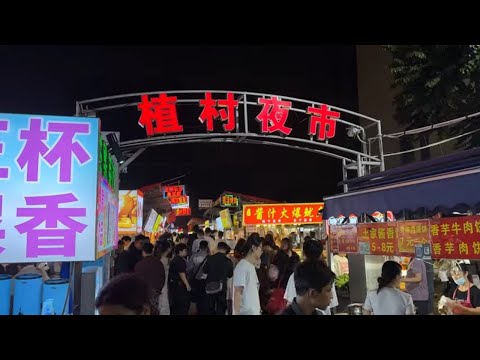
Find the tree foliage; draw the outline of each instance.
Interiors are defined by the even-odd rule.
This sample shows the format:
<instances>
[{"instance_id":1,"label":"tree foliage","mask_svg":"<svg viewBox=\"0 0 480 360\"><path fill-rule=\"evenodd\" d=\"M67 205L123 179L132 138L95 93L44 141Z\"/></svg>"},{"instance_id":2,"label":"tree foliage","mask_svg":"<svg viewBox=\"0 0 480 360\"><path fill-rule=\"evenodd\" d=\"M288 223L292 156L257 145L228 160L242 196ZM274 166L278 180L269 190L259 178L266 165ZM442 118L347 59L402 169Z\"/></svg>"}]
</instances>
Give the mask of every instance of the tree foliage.
<instances>
[{"instance_id":1,"label":"tree foliage","mask_svg":"<svg viewBox=\"0 0 480 360\"><path fill-rule=\"evenodd\" d=\"M395 104L395 117L398 122L406 125L406 130L434 124L472 113L480 110L480 45L385 45L384 49L391 53L392 61L390 69L393 79L392 86L398 90L394 100ZM480 128L480 122L475 118L441 131L443 135L454 135ZM473 137L464 137L459 139L458 144L467 147L480 145L480 134L476 133Z\"/></svg>"}]
</instances>

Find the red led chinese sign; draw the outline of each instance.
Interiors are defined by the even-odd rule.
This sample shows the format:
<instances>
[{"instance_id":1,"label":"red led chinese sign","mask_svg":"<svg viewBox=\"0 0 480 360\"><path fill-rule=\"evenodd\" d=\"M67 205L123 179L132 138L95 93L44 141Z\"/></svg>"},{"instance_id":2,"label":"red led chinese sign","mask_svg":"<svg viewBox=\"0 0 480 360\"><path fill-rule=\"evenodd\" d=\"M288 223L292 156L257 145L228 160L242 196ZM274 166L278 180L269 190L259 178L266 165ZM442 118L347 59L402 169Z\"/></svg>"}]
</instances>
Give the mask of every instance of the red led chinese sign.
<instances>
[{"instance_id":1,"label":"red led chinese sign","mask_svg":"<svg viewBox=\"0 0 480 360\"><path fill-rule=\"evenodd\" d=\"M191 216L191 208L176 208L178 209L174 209L175 213L175 214L177 217L184 216Z\"/></svg>"},{"instance_id":2,"label":"red led chinese sign","mask_svg":"<svg viewBox=\"0 0 480 360\"><path fill-rule=\"evenodd\" d=\"M142 112L139 121L139 125L146 128L147 135L149 136L167 133L174 133L183 132L183 126L179 125L176 107L177 97L173 96L169 97L165 94L160 94L160 96L149 100L147 95L142 95L141 102L138 106L138 109Z\"/></svg>"},{"instance_id":3,"label":"red led chinese sign","mask_svg":"<svg viewBox=\"0 0 480 360\"><path fill-rule=\"evenodd\" d=\"M138 109L141 113L138 125L146 129L147 136L183 132L183 126L178 118L176 109L177 97L163 93L156 97L149 98L147 94L141 96L141 101L138 105ZM202 110L198 118L201 123L205 125L208 132L215 131L215 121L220 120L223 124L223 130L230 133L237 128L237 121L239 101L235 99L232 92L226 93L226 98L218 99L213 99L211 92L205 92L205 98L198 102ZM293 129L287 125L288 114L293 102L280 100L276 95L270 98L258 98L257 104L263 106L255 119L262 125L260 130L262 134L280 133L289 136ZM336 130L336 120L340 118L340 112L334 111L327 104L322 104L318 107L310 106L306 109L306 113L310 115L309 120L308 135L316 135L318 140L324 141L334 137Z\"/></svg>"}]
</instances>

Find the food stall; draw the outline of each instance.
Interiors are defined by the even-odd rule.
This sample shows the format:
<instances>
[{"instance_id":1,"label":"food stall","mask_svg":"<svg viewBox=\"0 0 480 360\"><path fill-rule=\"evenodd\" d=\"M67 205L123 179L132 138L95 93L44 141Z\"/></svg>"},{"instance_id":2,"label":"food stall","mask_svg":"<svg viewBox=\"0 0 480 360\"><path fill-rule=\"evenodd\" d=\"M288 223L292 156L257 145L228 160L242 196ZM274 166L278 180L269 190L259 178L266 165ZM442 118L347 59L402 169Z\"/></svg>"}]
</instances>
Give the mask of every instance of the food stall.
<instances>
[{"instance_id":1,"label":"food stall","mask_svg":"<svg viewBox=\"0 0 480 360\"><path fill-rule=\"evenodd\" d=\"M281 246L281 239L286 238L290 238L294 246L294 250L302 257L301 251L304 237L310 234L310 230L317 234L321 233L322 220L323 203L283 203L279 204L265 204L243 205L243 224L246 228L246 236L253 232L258 232L261 236L265 236L269 232L271 232L277 246Z\"/></svg>"},{"instance_id":2,"label":"food stall","mask_svg":"<svg viewBox=\"0 0 480 360\"><path fill-rule=\"evenodd\" d=\"M360 220L357 226L356 250L350 250L349 258L350 278L350 294L352 302L364 302L367 289L374 287L381 266L386 259L395 259L400 262L405 261L404 257L416 257L416 249L425 246L434 260L425 259L430 296L430 309L433 310L434 272L433 264L447 255L444 251L453 251L451 246L459 251L454 256L460 259L475 256L474 240L461 233L461 225L456 217L461 214L466 215L480 212L480 193L477 188L480 181L480 149L474 149L431 160L419 162L383 172L347 181L343 184L347 186L349 192L324 198L325 204L324 217L336 217L340 214L356 214ZM377 213L385 214L390 210L394 216L389 218L376 219L373 215ZM474 219L467 220L476 232ZM461 243L463 254L459 252ZM336 246L332 240L332 249Z\"/></svg>"}]
</instances>

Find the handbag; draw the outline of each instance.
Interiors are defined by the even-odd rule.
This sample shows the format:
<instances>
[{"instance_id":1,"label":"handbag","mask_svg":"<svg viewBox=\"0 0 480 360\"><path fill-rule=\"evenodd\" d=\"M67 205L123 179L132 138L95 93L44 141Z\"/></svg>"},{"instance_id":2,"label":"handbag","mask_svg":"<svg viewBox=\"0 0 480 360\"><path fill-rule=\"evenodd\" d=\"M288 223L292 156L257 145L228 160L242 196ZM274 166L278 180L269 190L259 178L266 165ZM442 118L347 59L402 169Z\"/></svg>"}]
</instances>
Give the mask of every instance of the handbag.
<instances>
[{"instance_id":1,"label":"handbag","mask_svg":"<svg viewBox=\"0 0 480 360\"><path fill-rule=\"evenodd\" d=\"M281 278L280 278L276 289L274 289L270 297L267 302L266 309L269 314L276 314L283 310L286 306L286 301L284 298L285 293L285 289L281 288L280 286L285 275L287 270L287 263L286 265Z\"/></svg>"},{"instance_id":2,"label":"handbag","mask_svg":"<svg viewBox=\"0 0 480 360\"><path fill-rule=\"evenodd\" d=\"M194 274L191 278L192 283L194 281L195 281L197 276L200 271L201 270L202 270L204 265L207 260L208 256L207 255L198 267L194 273Z\"/></svg>"},{"instance_id":3,"label":"handbag","mask_svg":"<svg viewBox=\"0 0 480 360\"><path fill-rule=\"evenodd\" d=\"M286 306L286 300L284 299L285 289L279 287L275 289L274 289L268 301L266 308L268 313L271 314L276 314L283 310Z\"/></svg>"},{"instance_id":4,"label":"handbag","mask_svg":"<svg viewBox=\"0 0 480 360\"><path fill-rule=\"evenodd\" d=\"M205 293L211 295L220 293L223 289L223 282L219 281L214 281L207 283L205 286Z\"/></svg>"}]
</instances>

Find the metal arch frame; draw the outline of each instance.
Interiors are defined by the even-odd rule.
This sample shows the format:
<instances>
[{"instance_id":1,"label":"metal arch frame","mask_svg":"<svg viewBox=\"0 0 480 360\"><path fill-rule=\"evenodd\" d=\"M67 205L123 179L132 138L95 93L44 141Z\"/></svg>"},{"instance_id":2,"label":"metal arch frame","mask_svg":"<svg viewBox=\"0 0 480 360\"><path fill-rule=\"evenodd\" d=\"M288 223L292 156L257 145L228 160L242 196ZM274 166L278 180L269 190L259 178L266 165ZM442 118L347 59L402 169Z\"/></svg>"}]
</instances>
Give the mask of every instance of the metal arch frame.
<instances>
[{"instance_id":1,"label":"metal arch frame","mask_svg":"<svg viewBox=\"0 0 480 360\"><path fill-rule=\"evenodd\" d=\"M208 138L239 138L247 138L251 137L255 138L266 139L265 138L282 141L300 142L309 145L325 147L329 148L333 150L342 151L349 153L356 156L361 156L374 161L379 161L379 158L357 151L340 147L339 146L330 144L317 142L309 140L303 139L283 137L276 135L261 135L254 133L209 133L205 134L194 134L174 135L170 135L137 140L133 140L122 142L119 146L124 149L143 147L148 144L151 146L156 144L160 144L166 141L185 140L196 138L201 138L205 140ZM327 154L336 155L326 152L323 153ZM350 158L340 157L342 158L348 159Z\"/></svg>"},{"instance_id":2,"label":"metal arch frame","mask_svg":"<svg viewBox=\"0 0 480 360\"><path fill-rule=\"evenodd\" d=\"M220 94L233 93L237 99L239 105L235 111L238 119L240 106L243 105L244 117L244 132L240 132L240 120L237 124L235 133L214 133L167 135L143 139L127 141L120 144L121 150L137 149L141 148L145 149L152 146L175 144L181 142L197 143L204 142L230 142L268 145L291 148L311 152L336 158L342 160L343 177L346 181L348 177L348 170L357 169L357 176L362 176L369 172L370 166L379 166L380 170L384 171L384 158L381 125L381 121L353 111L330 105L331 109L352 115L371 122L364 127L342 119L335 120L358 131L362 141L362 151L358 151L325 142L319 142L305 139L272 135L263 135L249 132L248 125L248 105L259 106L256 102L248 101L248 96L261 97L275 97L284 100L306 104L310 106L320 105L324 103L280 95L241 91L219 90L164 90L117 95L77 101L76 106L76 116L92 116L98 112L135 106L139 105L139 99L134 102L126 102L119 104L99 106L101 102L138 97L142 95L153 95L164 93L171 95L181 94L194 95L196 98L178 99L177 104L198 104L205 92L210 92L214 94ZM367 142L366 129L376 128L377 133L379 156L372 156ZM349 154L345 156L305 146L319 147L325 147L332 151L337 151ZM145 150L136 153L122 166L122 170ZM290 111L306 114L306 109L291 107ZM292 145L288 143L296 143L304 146ZM348 191L348 187L344 187L344 191ZM351 160L348 155L356 158ZM202 97L197 97L200 93Z\"/></svg>"}]
</instances>

